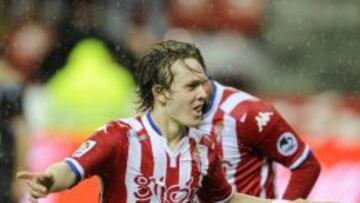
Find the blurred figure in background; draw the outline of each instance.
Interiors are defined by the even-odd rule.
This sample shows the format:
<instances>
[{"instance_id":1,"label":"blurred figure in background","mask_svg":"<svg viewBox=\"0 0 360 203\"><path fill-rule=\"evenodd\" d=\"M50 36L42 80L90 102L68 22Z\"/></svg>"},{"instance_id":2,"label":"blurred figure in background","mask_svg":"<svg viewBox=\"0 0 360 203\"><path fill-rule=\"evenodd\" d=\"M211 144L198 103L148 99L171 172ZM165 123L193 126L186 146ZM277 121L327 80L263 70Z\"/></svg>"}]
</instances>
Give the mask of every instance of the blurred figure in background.
<instances>
[{"instance_id":1,"label":"blurred figure in background","mask_svg":"<svg viewBox=\"0 0 360 203\"><path fill-rule=\"evenodd\" d=\"M0 180L0 202L9 203L16 202L20 199L20 195L17 191L20 189L13 185L14 171L24 168L24 156L25 152L23 147L24 141L24 135L19 133L20 122L22 122L23 105L22 102L22 88L15 85L5 85L0 83Z\"/></svg>"},{"instance_id":2,"label":"blurred figure in background","mask_svg":"<svg viewBox=\"0 0 360 203\"><path fill-rule=\"evenodd\" d=\"M206 132L218 134L219 153L223 159L223 166L229 181L238 192L242 192L261 197L275 198L275 174L274 163L278 162L292 170L292 177L282 198L289 199L303 198L307 197L319 176L320 164L307 146L273 107L269 103L254 97L242 91L226 86L214 81L209 91L212 97L200 128ZM190 1L172 0L170 4L170 18L175 25L189 29L178 33L180 37L185 36L190 41L194 41L204 48L204 54L209 61L209 73L217 79L242 89L250 87L254 88L253 84L258 84L262 82L262 77L266 77L272 62L264 54L262 49L258 47L256 38L261 34L266 13L267 1L259 0L248 1L244 0L233 1L201 0ZM174 29L173 36L177 34ZM169 36L171 40L171 33L169 32Z\"/></svg>"},{"instance_id":3,"label":"blurred figure in background","mask_svg":"<svg viewBox=\"0 0 360 203\"><path fill-rule=\"evenodd\" d=\"M64 1L62 5L64 13L60 16L58 20L49 22L54 30L54 34L55 40L46 56L40 65L39 76L42 82L47 82L50 78L56 74L56 72L65 66L70 53L78 43L84 39L91 37L91 38L95 38L103 42L110 51L115 61L132 72L135 59L135 57L131 50L123 43L123 38L114 38L111 34L107 33L105 28L101 27L101 23L98 18L99 12L102 11L99 6L95 1L89 0L91 1ZM126 28L120 26L120 29L124 29L124 33Z\"/></svg>"},{"instance_id":4,"label":"blurred figure in background","mask_svg":"<svg viewBox=\"0 0 360 203\"><path fill-rule=\"evenodd\" d=\"M275 189L275 175L274 162L278 162L291 170L291 178L284 194L282 198L293 200L299 198L307 198L319 175L320 171L320 164L310 148L270 104L245 92L220 84L214 80L207 90L210 92L211 98L206 109L203 120L199 128L206 133L211 133L216 135L218 139L218 153L222 159L223 169L227 176L228 180L237 191L264 198L276 198Z\"/></svg>"},{"instance_id":5,"label":"blurred figure in background","mask_svg":"<svg viewBox=\"0 0 360 203\"><path fill-rule=\"evenodd\" d=\"M2 63L0 65L0 79L4 79L0 86L2 102L1 107L1 131L1 172L3 177L1 183L2 198L0 202L10 202L11 195L16 203L22 196L22 190L20 186L15 186L15 196L11 190L13 169L19 170L28 168L37 170L49 160L56 159L55 147L62 150L56 150L60 154L70 148L74 142L81 142L85 139L79 131L91 130L104 120L118 117L122 114L129 115L133 110L132 106L124 104L123 101L132 102L132 95L134 84L131 73L134 59L133 54L122 45L109 38L98 29L92 18L94 10L92 1L66 1L59 5L54 1L48 1L49 4L36 4L37 6L44 7L48 6L50 12L55 8L68 6L69 10L65 10L65 16L54 19L52 15L40 21L42 14L31 9L11 21L5 35L5 44ZM20 136L16 133L26 125L13 127L15 123L13 117L14 106L21 97L24 109L30 129L26 131L26 135ZM43 147L43 143L54 143L52 149ZM79 121L77 126L71 125L74 120ZM8 9L17 7L10 3ZM51 7L50 3L56 3L55 7ZM68 96L70 92L70 99L63 98ZM32 160L27 165L27 159ZM119 106L126 106L119 110ZM29 145L30 149L22 143ZM113 91L109 95L109 90Z\"/></svg>"},{"instance_id":6,"label":"blurred figure in background","mask_svg":"<svg viewBox=\"0 0 360 203\"><path fill-rule=\"evenodd\" d=\"M48 49L51 42L51 31L42 22L31 18L27 19L20 18L11 25L8 29L4 39L5 49L1 52L0 71L0 131L1 136L0 141L0 179L2 180L0 186L0 202L17 202L21 199L22 193L21 185L12 181L13 177L13 171L27 168L27 157L29 141L29 132L28 125L25 118L25 105L24 107L25 94L29 86L37 82L37 68L40 62L44 57Z\"/></svg>"}]
</instances>

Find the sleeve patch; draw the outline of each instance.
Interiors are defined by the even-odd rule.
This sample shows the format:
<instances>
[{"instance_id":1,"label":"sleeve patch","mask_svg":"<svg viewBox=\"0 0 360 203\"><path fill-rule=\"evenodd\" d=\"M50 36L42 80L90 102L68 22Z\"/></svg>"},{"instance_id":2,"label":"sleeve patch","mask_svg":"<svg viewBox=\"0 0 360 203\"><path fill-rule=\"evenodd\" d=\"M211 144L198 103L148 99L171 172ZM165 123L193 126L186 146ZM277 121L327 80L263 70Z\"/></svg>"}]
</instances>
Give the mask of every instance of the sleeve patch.
<instances>
[{"instance_id":1,"label":"sleeve patch","mask_svg":"<svg viewBox=\"0 0 360 203\"><path fill-rule=\"evenodd\" d=\"M90 151L96 144L96 141L90 140L89 140L84 143L77 149L73 155L73 157L77 157L78 158L82 156L86 153Z\"/></svg>"},{"instance_id":2,"label":"sleeve patch","mask_svg":"<svg viewBox=\"0 0 360 203\"><path fill-rule=\"evenodd\" d=\"M293 155L296 151L298 147L298 142L293 133L289 132L285 132L278 138L277 143L277 149L280 154L284 156L289 156Z\"/></svg>"}]
</instances>

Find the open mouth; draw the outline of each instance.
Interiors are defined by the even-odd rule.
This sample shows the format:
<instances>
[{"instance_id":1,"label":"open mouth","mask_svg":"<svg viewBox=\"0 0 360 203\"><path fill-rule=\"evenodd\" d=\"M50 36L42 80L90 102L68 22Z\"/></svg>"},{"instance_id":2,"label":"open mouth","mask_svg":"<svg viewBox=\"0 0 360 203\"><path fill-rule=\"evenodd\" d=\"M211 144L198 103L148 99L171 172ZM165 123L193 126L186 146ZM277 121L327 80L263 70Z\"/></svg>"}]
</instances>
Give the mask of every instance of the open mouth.
<instances>
[{"instance_id":1,"label":"open mouth","mask_svg":"<svg viewBox=\"0 0 360 203\"><path fill-rule=\"evenodd\" d=\"M193 109L195 116L198 117L202 116L203 112L203 104L199 104L201 105L198 105L195 107Z\"/></svg>"}]
</instances>

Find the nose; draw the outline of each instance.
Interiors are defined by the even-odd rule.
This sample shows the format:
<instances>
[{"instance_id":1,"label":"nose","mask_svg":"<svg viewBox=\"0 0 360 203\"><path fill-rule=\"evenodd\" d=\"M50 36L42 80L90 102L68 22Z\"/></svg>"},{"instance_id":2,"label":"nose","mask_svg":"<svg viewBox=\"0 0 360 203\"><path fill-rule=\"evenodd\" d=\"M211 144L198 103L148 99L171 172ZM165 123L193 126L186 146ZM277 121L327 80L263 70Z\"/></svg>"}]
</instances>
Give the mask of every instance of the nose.
<instances>
[{"instance_id":1,"label":"nose","mask_svg":"<svg viewBox=\"0 0 360 203\"><path fill-rule=\"evenodd\" d=\"M205 87L204 85L200 85L198 89L197 95L198 99L205 100L208 96L208 92L207 92Z\"/></svg>"}]
</instances>

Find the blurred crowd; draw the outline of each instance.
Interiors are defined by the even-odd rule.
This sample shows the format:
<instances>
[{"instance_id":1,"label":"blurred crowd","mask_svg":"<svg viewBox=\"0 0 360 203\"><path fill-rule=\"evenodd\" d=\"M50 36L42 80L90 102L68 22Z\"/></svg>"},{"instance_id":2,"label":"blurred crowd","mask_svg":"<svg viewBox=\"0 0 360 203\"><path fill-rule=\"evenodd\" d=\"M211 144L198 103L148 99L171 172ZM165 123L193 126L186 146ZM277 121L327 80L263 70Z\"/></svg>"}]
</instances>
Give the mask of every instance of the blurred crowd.
<instances>
[{"instance_id":1,"label":"blurred crowd","mask_svg":"<svg viewBox=\"0 0 360 203\"><path fill-rule=\"evenodd\" d=\"M134 102L134 92L137 84L132 78L134 62L139 54L152 43L165 39L175 39L196 43L202 50L210 75L228 84L250 91L268 95L282 95L273 99L277 107L298 127L305 133L318 135L322 138L329 136L342 136L358 140L360 135L360 107L358 106L360 85L360 60L358 56L360 49L360 4L358 0L338 1L312 1L308 0L291 2L280 0L270 1L264 0L104 0L0 0L0 163L0 202L10 202L10 195L15 203L21 198L21 190L11 190L12 169L25 167L29 145L34 145L29 140L29 134L37 135L50 134L55 137L59 134L70 134L66 129L70 128L78 134L78 140L82 140L92 130L107 120L135 113ZM287 97L301 97L294 102Z\"/></svg>"}]
</instances>

